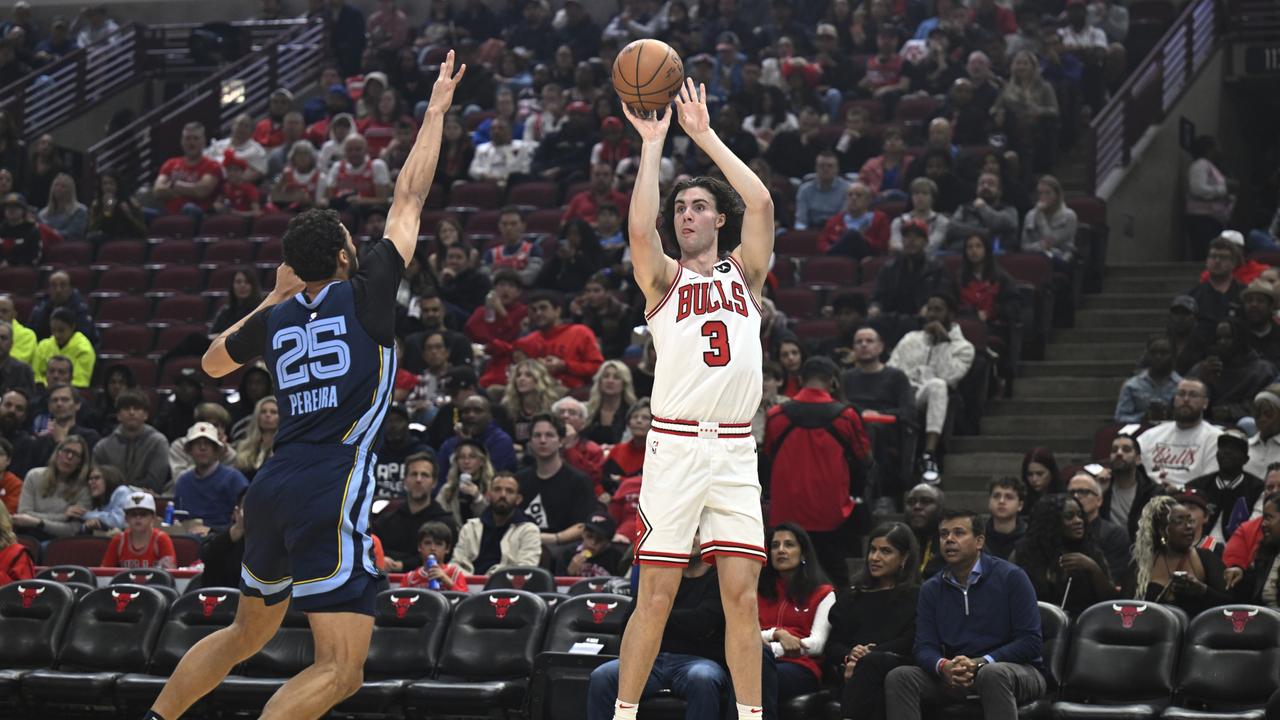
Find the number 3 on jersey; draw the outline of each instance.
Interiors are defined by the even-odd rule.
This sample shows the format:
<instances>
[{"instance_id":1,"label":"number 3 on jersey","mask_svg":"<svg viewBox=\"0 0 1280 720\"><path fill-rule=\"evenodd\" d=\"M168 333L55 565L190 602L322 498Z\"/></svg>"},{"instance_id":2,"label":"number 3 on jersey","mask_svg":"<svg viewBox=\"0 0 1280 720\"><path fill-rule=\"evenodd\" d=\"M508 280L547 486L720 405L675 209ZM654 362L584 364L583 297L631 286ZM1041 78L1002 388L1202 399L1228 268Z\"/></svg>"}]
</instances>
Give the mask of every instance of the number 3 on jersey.
<instances>
[{"instance_id":1,"label":"number 3 on jersey","mask_svg":"<svg viewBox=\"0 0 1280 720\"><path fill-rule=\"evenodd\" d=\"M347 344L341 338L347 331L345 317L337 316L309 323L304 327L291 326L279 330L272 339L272 347L277 350L286 348L278 358L275 370L278 389L282 390L310 382L313 378L317 380L325 380L342 376L350 370L350 352Z\"/></svg>"},{"instance_id":2,"label":"number 3 on jersey","mask_svg":"<svg viewBox=\"0 0 1280 720\"><path fill-rule=\"evenodd\" d=\"M705 321L702 326L701 335L709 340L710 350L703 353L703 358L706 365L710 367L724 367L730 362L730 349L728 339L728 329L723 321L715 320Z\"/></svg>"}]
</instances>

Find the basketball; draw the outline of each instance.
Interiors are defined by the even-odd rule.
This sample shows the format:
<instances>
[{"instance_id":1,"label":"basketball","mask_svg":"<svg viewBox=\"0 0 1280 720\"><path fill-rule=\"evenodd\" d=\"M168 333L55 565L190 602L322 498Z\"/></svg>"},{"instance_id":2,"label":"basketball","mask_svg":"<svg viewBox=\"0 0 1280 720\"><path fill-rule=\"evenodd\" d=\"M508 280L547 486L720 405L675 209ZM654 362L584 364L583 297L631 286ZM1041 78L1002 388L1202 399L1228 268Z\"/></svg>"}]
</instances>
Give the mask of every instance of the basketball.
<instances>
[{"instance_id":1,"label":"basketball","mask_svg":"<svg viewBox=\"0 0 1280 720\"><path fill-rule=\"evenodd\" d=\"M666 106L677 93L684 79L683 63L677 53L665 43L655 39L640 39L632 42L622 49L615 60L612 71L613 85L621 100L635 111L649 112Z\"/></svg>"}]
</instances>

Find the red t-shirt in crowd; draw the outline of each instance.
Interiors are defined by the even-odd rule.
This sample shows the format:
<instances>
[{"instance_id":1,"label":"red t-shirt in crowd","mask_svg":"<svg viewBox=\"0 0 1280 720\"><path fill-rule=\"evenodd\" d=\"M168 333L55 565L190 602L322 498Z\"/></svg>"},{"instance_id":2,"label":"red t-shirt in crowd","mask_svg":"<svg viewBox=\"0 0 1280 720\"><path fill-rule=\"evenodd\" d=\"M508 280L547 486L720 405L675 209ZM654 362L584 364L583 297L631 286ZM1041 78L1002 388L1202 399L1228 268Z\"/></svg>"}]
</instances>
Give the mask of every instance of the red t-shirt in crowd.
<instances>
[{"instance_id":1,"label":"red t-shirt in crowd","mask_svg":"<svg viewBox=\"0 0 1280 720\"><path fill-rule=\"evenodd\" d=\"M180 156L168 159L160 168L158 176L167 176L174 182L182 181L192 183L198 182L207 175L211 175L220 181L222 177L222 168L219 163L202 155L195 163L189 163L185 157ZM206 198L174 197L165 204L166 211L170 214L179 214L185 204L192 203L208 211L217 195L216 189Z\"/></svg>"},{"instance_id":2,"label":"red t-shirt in crowd","mask_svg":"<svg viewBox=\"0 0 1280 720\"><path fill-rule=\"evenodd\" d=\"M14 581L32 579L35 574L34 564L25 546L16 542L11 545L0 550L0 586Z\"/></svg>"},{"instance_id":3,"label":"red t-shirt in crowd","mask_svg":"<svg viewBox=\"0 0 1280 720\"><path fill-rule=\"evenodd\" d=\"M566 323L545 331L534 331L514 342L514 348L532 359L550 355L560 358L565 364L565 370L556 374L556 378L568 388L573 389L589 384L604 360L595 334L587 325Z\"/></svg>"},{"instance_id":4,"label":"red t-shirt in crowd","mask_svg":"<svg viewBox=\"0 0 1280 720\"><path fill-rule=\"evenodd\" d=\"M274 122L269 116L259 121L256 125L251 138L267 149L271 149L279 146L284 143L284 137L282 128L282 124Z\"/></svg>"},{"instance_id":5,"label":"red t-shirt in crowd","mask_svg":"<svg viewBox=\"0 0 1280 720\"><path fill-rule=\"evenodd\" d=\"M2 502L11 515L17 513L23 484L23 480L12 472L7 471L2 475L0 475L0 502Z\"/></svg>"},{"instance_id":6,"label":"red t-shirt in crowd","mask_svg":"<svg viewBox=\"0 0 1280 720\"><path fill-rule=\"evenodd\" d=\"M625 477L640 474L643 467L645 456L644 444L638 445L633 441L614 445L610 451L604 467L605 472Z\"/></svg>"},{"instance_id":7,"label":"red t-shirt in crowd","mask_svg":"<svg viewBox=\"0 0 1280 720\"><path fill-rule=\"evenodd\" d=\"M228 182L224 184L222 194L226 200L229 211L248 212L254 209L254 205L260 202L260 193L257 187L250 183L245 182L239 183L232 183Z\"/></svg>"},{"instance_id":8,"label":"red t-shirt in crowd","mask_svg":"<svg viewBox=\"0 0 1280 720\"><path fill-rule=\"evenodd\" d=\"M638 475L622 479L617 489L611 497L608 509L617 526L616 533L632 539L633 545L638 543L640 536L638 518L638 504L642 480L642 476Z\"/></svg>"},{"instance_id":9,"label":"red t-shirt in crowd","mask_svg":"<svg viewBox=\"0 0 1280 720\"><path fill-rule=\"evenodd\" d=\"M141 568L158 567L162 559L169 558L176 567L176 552L171 539L167 533L153 528L150 539L141 550L135 549L129 539L129 530L119 533L112 537L101 563L103 567Z\"/></svg>"},{"instance_id":10,"label":"red t-shirt in crowd","mask_svg":"<svg viewBox=\"0 0 1280 720\"><path fill-rule=\"evenodd\" d=\"M878 54L867 59L865 75L873 89L899 84L902 77L904 62L901 56L895 53L882 60Z\"/></svg>"},{"instance_id":11,"label":"red t-shirt in crowd","mask_svg":"<svg viewBox=\"0 0 1280 720\"><path fill-rule=\"evenodd\" d=\"M442 585L440 589L464 592L469 590L464 574L455 566L442 563L438 565L441 570L453 583L452 588L447 588ZM401 583L401 588L428 588L430 582L426 567L420 567L405 574Z\"/></svg>"},{"instance_id":12,"label":"red t-shirt in crowd","mask_svg":"<svg viewBox=\"0 0 1280 720\"><path fill-rule=\"evenodd\" d=\"M589 190L585 190L574 195L570 200L562 217L562 223L574 219L581 219L593 225L596 221L599 204L594 194ZM617 207L624 221L629 207L629 197L624 193L611 189L608 194L608 200Z\"/></svg>"}]
</instances>

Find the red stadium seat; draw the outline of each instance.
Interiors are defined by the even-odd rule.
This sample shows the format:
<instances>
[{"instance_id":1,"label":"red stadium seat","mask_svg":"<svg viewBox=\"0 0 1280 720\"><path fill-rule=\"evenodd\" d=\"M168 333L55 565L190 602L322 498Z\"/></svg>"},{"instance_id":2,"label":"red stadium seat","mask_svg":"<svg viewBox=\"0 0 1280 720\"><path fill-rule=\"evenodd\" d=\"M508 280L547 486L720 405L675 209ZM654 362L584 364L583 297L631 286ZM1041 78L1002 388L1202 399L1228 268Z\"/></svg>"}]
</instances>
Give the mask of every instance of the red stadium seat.
<instances>
[{"instance_id":1,"label":"red stadium seat","mask_svg":"<svg viewBox=\"0 0 1280 720\"><path fill-rule=\"evenodd\" d=\"M173 295L159 300L150 318L151 324L200 323L208 320L207 300L199 295Z\"/></svg>"},{"instance_id":2,"label":"red stadium seat","mask_svg":"<svg viewBox=\"0 0 1280 720\"><path fill-rule=\"evenodd\" d=\"M189 535L174 534L170 536L174 546L178 567L185 567L191 566L200 560L200 541L196 538Z\"/></svg>"},{"instance_id":3,"label":"red stadium seat","mask_svg":"<svg viewBox=\"0 0 1280 720\"><path fill-rule=\"evenodd\" d=\"M206 245L204 254L203 262L213 264L245 264L253 261L253 244L246 240L240 239L221 239Z\"/></svg>"},{"instance_id":4,"label":"red stadium seat","mask_svg":"<svg viewBox=\"0 0 1280 720\"><path fill-rule=\"evenodd\" d=\"M153 247L150 258L149 263L155 265L194 265L199 262L200 248L194 241L178 239L163 241Z\"/></svg>"},{"instance_id":5,"label":"red stadium seat","mask_svg":"<svg viewBox=\"0 0 1280 720\"><path fill-rule=\"evenodd\" d=\"M93 247L90 242L82 242L68 241L45 247L42 256L42 263L47 267L62 266L87 266L91 263Z\"/></svg>"},{"instance_id":6,"label":"red stadium seat","mask_svg":"<svg viewBox=\"0 0 1280 720\"><path fill-rule=\"evenodd\" d=\"M503 194L502 189L494 182L463 182L453 187L450 197L452 207L462 208L497 209L501 203Z\"/></svg>"},{"instance_id":7,"label":"red stadium seat","mask_svg":"<svg viewBox=\"0 0 1280 720\"><path fill-rule=\"evenodd\" d=\"M826 319L802 320L793 327L794 332L803 342L811 343L837 337L838 331L835 321Z\"/></svg>"},{"instance_id":8,"label":"red stadium seat","mask_svg":"<svg viewBox=\"0 0 1280 720\"><path fill-rule=\"evenodd\" d=\"M802 256L818 255L818 240L821 232L814 230L788 230L778 237L775 246L775 252L791 255Z\"/></svg>"},{"instance_id":9,"label":"red stadium seat","mask_svg":"<svg viewBox=\"0 0 1280 720\"><path fill-rule=\"evenodd\" d=\"M162 216L155 219L149 227L149 235L154 238L192 238L195 233L195 220L189 216L180 214Z\"/></svg>"},{"instance_id":10,"label":"red stadium seat","mask_svg":"<svg viewBox=\"0 0 1280 720\"><path fill-rule=\"evenodd\" d=\"M107 325L122 323L140 323L146 321L150 313L151 301L144 297L126 295L121 297L105 298L96 310L96 320L98 324Z\"/></svg>"},{"instance_id":11,"label":"red stadium seat","mask_svg":"<svg viewBox=\"0 0 1280 720\"><path fill-rule=\"evenodd\" d=\"M498 223L500 215L499 211L495 210L488 210L474 213L468 219L465 226L465 231L467 235L477 235L496 236L498 231Z\"/></svg>"},{"instance_id":12,"label":"red stadium seat","mask_svg":"<svg viewBox=\"0 0 1280 720\"><path fill-rule=\"evenodd\" d=\"M81 536L57 538L50 541L46 546L44 554L44 565L78 565L88 567L95 567L100 566L109 542L105 537Z\"/></svg>"},{"instance_id":13,"label":"red stadium seat","mask_svg":"<svg viewBox=\"0 0 1280 720\"><path fill-rule=\"evenodd\" d=\"M1105 228L1107 224L1107 208L1106 201L1096 197L1088 196L1078 196L1065 199L1066 206L1072 209L1076 214L1079 222L1086 223L1095 228Z\"/></svg>"},{"instance_id":14,"label":"red stadium seat","mask_svg":"<svg viewBox=\"0 0 1280 720\"><path fill-rule=\"evenodd\" d=\"M278 238L282 237L289 223L293 216L286 213L272 213L254 219L250 233L251 237Z\"/></svg>"},{"instance_id":15,"label":"red stadium seat","mask_svg":"<svg viewBox=\"0 0 1280 720\"><path fill-rule=\"evenodd\" d=\"M146 358L136 357L127 357L112 362L103 364L105 370L117 365L125 366L131 372L139 387L149 388L155 385L157 370L155 362Z\"/></svg>"},{"instance_id":16,"label":"red stadium seat","mask_svg":"<svg viewBox=\"0 0 1280 720\"><path fill-rule=\"evenodd\" d=\"M202 272L199 267L188 265L173 265L157 270L152 279L150 290L153 295L185 293L204 287Z\"/></svg>"},{"instance_id":17,"label":"red stadium seat","mask_svg":"<svg viewBox=\"0 0 1280 720\"><path fill-rule=\"evenodd\" d=\"M877 275L882 267L892 258L887 256L870 256L862 259L861 264L861 276L863 284L873 284Z\"/></svg>"},{"instance_id":18,"label":"red stadium seat","mask_svg":"<svg viewBox=\"0 0 1280 720\"><path fill-rule=\"evenodd\" d=\"M248 233L248 218L229 214L225 215L210 215L205 217L199 232L200 237L221 238L228 238L245 237Z\"/></svg>"},{"instance_id":19,"label":"red stadium seat","mask_svg":"<svg viewBox=\"0 0 1280 720\"><path fill-rule=\"evenodd\" d=\"M939 103L933 96L923 96L921 97L905 97L899 100L896 107L894 117L896 122L902 123L909 122L922 122L930 118L936 113Z\"/></svg>"},{"instance_id":20,"label":"red stadium seat","mask_svg":"<svg viewBox=\"0 0 1280 720\"><path fill-rule=\"evenodd\" d=\"M803 287L779 289L773 298L779 310L791 318L806 319L817 315L819 309L817 295L812 290Z\"/></svg>"},{"instance_id":21,"label":"red stadium seat","mask_svg":"<svg viewBox=\"0 0 1280 720\"><path fill-rule=\"evenodd\" d=\"M129 264L140 265L146 260L147 244L138 240L108 241L99 248L95 261L95 265Z\"/></svg>"},{"instance_id":22,"label":"red stadium seat","mask_svg":"<svg viewBox=\"0 0 1280 720\"><path fill-rule=\"evenodd\" d=\"M261 246L258 251L256 264L260 267L268 266L273 268L283 262L283 245L281 240L269 240Z\"/></svg>"},{"instance_id":23,"label":"red stadium seat","mask_svg":"<svg viewBox=\"0 0 1280 720\"><path fill-rule=\"evenodd\" d=\"M0 267L0 291L10 294L19 294L30 295L35 293L38 287L39 279L39 272L35 267L23 266Z\"/></svg>"},{"instance_id":24,"label":"red stadium seat","mask_svg":"<svg viewBox=\"0 0 1280 720\"><path fill-rule=\"evenodd\" d=\"M112 357L119 357L139 355L145 355L152 348L153 330L145 326L135 325L118 324L104 330L99 341L97 348L99 361Z\"/></svg>"},{"instance_id":25,"label":"red stadium seat","mask_svg":"<svg viewBox=\"0 0 1280 720\"><path fill-rule=\"evenodd\" d=\"M797 262L788 256L780 255L776 255L771 272L777 280L779 287L794 287L797 279Z\"/></svg>"},{"instance_id":26,"label":"red stadium seat","mask_svg":"<svg viewBox=\"0 0 1280 720\"><path fill-rule=\"evenodd\" d=\"M83 265L75 266L60 266L52 269L55 271L67 273L72 285L85 296L95 288L95 280L96 274L89 266Z\"/></svg>"},{"instance_id":27,"label":"red stadium seat","mask_svg":"<svg viewBox=\"0 0 1280 720\"><path fill-rule=\"evenodd\" d=\"M525 217L526 232L537 234L558 234L563 211L559 208L545 208L536 210Z\"/></svg>"},{"instance_id":28,"label":"red stadium seat","mask_svg":"<svg viewBox=\"0 0 1280 720\"><path fill-rule=\"evenodd\" d=\"M433 183L428 193L424 206L427 209L443 209L446 205L448 193L448 187L441 183Z\"/></svg>"},{"instance_id":29,"label":"red stadium seat","mask_svg":"<svg viewBox=\"0 0 1280 720\"><path fill-rule=\"evenodd\" d=\"M997 261L1003 269L1018 281L1029 284L1037 288L1048 287L1052 278L1052 266L1047 256L1037 253L1010 253L998 256Z\"/></svg>"},{"instance_id":30,"label":"red stadium seat","mask_svg":"<svg viewBox=\"0 0 1280 720\"><path fill-rule=\"evenodd\" d=\"M508 204L537 209L542 208L551 208L559 204L559 188L555 183L544 181L533 181L519 184L509 189L506 200Z\"/></svg>"},{"instance_id":31,"label":"red stadium seat","mask_svg":"<svg viewBox=\"0 0 1280 720\"><path fill-rule=\"evenodd\" d=\"M159 388L171 388L176 384L176 380L185 370L193 369L199 372L201 365L201 358L194 356L174 357L165 362L160 374L158 384Z\"/></svg>"},{"instance_id":32,"label":"red stadium seat","mask_svg":"<svg viewBox=\"0 0 1280 720\"><path fill-rule=\"evenodd\" d=\"M207 297L225 297L228 293L235 274L242 269L252 274L256 273L256 269L245 266L235 265L221 265L212 268L201 293Z\"/></svg>"},{"instance_id":33,"label":"red stadium seat","mask_svg":"<svg viewBox=\"0 0 1280 720\"><path fill-rule=\"evenodd\" d=\"M986 323L978 319L965 317L956 319L957 324L959 325L964 336L974 347L975 352L982 353L987 348L988 329Z\"/></svg>"},{"instance_id":34,"label":"red stadium seat","mask_svg":"<svg viewBox=\"0 0 1280 720\"><path fill-rule=\"evenodd\" d=\"M810 257L802 266L800 274L800 282L812 286L835 287L848 287L855 286L858 282L859 275L857 262L850 258L835 256Z\"/></svg>"},{"instance_id":35,"label":"red stadium seat","mask_svg":"<svg viewBox=\"0 0 1280 720\"><path fill-rule=\"evenodd\" d=\"M144 292L148 286L147 271L140 266L128 265L117 265L106 268L100 275L94 294L101 296L108 296L116 294L136 294Z\"/></svg>"},{"instance_id":36,"label":"red stadium seat","mask_svg":"<svg viewBox=\"0 0 1280 720\"><path fill-rule=\"evenodd\" d=\"M461 220L457 212L441 209L436 209L432 210L424 210L421 216L419 235L435 236L440 223L447 218L452 218Z\"/></svg>"}]
</instances>

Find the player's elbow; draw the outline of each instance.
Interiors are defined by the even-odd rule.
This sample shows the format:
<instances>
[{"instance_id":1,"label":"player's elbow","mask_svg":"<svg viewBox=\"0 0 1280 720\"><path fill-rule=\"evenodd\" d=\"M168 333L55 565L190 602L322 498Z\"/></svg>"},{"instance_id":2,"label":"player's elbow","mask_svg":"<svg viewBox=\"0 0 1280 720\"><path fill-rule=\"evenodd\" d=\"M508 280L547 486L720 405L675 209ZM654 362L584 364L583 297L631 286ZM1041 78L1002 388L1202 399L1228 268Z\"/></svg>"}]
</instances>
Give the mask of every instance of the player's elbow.
<instances>
[{"instance_id":1,"label":"player's elbow","mask_svg":"<svg viewBox=\"0 0 1280 720\"><path fill-rule=\"evenodd\" d=\"M211 378L222 378L234 370L236 366L222 346L216 346L211 348L202 356L201 363L202 370Z\"/></svg>"},{"instance_id":2,"label":"player's elbow","mask_svg":"<svg viewBox=\"0 0 1280 720\"><path fill-rule=\"evenodd\" d=\"M743 200L745 207L750 211L756 211L762 213L767 212L771 218L774 211L774 205L772 196L768 189L761 184L759 188L744 195Z\"/></svg>"}]
</instances>

